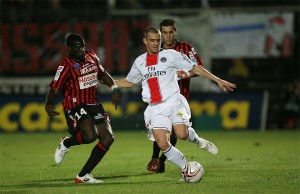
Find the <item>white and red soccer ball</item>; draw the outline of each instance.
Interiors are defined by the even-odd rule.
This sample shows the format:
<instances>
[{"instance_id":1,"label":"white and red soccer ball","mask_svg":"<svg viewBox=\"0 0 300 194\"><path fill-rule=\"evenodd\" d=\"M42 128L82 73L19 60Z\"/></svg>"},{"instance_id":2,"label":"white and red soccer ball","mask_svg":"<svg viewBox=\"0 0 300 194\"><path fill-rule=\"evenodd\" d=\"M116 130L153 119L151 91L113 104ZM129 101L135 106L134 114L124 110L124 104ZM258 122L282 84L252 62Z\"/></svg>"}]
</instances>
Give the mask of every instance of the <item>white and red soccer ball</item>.
<instances>
[{"instance_id":1,"label":"white and red soccer ball","mask_svg":"<svg viewBox=\"0 0 300 194\"><path fill-rule=\"evenodd\" d=\"M202 178L204 174L204 170L203 167L197 162L193 161L191 162L187 162L187 163L184 169L182 169L181 174L183 178L184 181L188 183L195 183L199 182Z\"/></svg>"}]
</instances>

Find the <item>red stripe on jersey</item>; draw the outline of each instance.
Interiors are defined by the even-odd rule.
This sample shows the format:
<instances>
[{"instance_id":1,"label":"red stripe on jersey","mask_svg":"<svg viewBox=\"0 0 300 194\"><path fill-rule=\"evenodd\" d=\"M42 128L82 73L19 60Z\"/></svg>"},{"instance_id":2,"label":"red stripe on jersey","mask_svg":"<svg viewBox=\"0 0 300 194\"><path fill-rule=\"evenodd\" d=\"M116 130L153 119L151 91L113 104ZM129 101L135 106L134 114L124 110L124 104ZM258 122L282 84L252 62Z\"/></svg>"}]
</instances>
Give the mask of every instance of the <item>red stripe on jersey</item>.
<instances>
[{"instance_id":1,"label":"red stripe on jersey","mask_svg":"<svg viewBox=\"0 0 300 194\"><path fill-rule=\"evenodd\" d=\"M147 54L146 59L146 66L149 66L156 65L158 60L158 54L154 54L154 55Z\"/></svg>"},{"instance_id":2,"label":"red stripe on jersey","mask_svg":"<svg viewBox=\"0 0 300 194\"><path fill-rule=\"evenodd\" d=\"M77 106L81 104L97 104L97 85L93 84L92 86L85 85L81 89L82 83L78 80L84 76L88 76L92 74L97 74L98 78L105 75L105 70L102 66L100 67L99 61L96 55L93 51L88 51L86 54L86 60L81 62L77 62L67 57L58 65L63 66L62 70L57 72L55 79L51 82L50 87L55 88L58 90L62 90L64 97L62 104L65 111L72 109ZM86 65L92 66L94 68L88 69ZM94 80L95 82L97 78L93 78ZM94 65L98 67L96 69ZM83 71L81 70L87 68ZM85 71L88 70L88 72Z\"/></svg>"},{"instance_id":3,"label":"red stripe on jersey","mask_svg":"<svg viewBox=\"0 0 300 194\"><path fill-rule=\"evenodd\" d=\"M158 103L162 101L162 98L158 82L158 78L156 77L152 78L151 78L147 80L149 86L150 92L150 103Z\"/></svg>"}]
</instances>

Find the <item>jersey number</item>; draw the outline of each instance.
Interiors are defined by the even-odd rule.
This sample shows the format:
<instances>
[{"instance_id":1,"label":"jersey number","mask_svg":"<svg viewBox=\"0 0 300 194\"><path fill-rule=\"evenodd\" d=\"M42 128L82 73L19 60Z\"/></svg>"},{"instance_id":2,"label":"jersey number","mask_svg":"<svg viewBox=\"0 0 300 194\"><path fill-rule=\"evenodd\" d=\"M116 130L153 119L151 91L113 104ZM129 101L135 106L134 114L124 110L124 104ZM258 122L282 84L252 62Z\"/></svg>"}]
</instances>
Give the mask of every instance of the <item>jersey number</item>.
<instances>
[{"instance_id":1,"label":"jersey number","mask_svg":"<svg viewBox=\"0 0 300 194\"><path fill-rule=\"evenodd\" d=\"M81 120L80 119L82 115L86 115L88 113L82 108L81 107L79 115L77 111L75 114L75 116L77 120Z\"/></svg>"}]
</instances>

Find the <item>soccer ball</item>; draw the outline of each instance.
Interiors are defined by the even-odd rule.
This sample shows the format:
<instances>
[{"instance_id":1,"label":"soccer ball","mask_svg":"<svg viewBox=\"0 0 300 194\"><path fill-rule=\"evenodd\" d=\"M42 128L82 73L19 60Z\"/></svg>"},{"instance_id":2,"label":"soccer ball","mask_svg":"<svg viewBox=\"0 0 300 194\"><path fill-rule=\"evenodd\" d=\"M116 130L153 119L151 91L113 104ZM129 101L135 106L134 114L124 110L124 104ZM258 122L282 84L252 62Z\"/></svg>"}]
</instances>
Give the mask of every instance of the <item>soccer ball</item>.
<instances>
[{"instance_id":1,"label":"soccer ball","mask_svg":"<svg viewBox=\"0 0 300 194\"><path fill-rule=\"evenodd\" d=\"M193 161L191 162L187 162L187 163L184 169L182 169L181 174L183 178L184 181L188 183L195 183L199 182L202 178L204 174L204 170L203 167L197 162Z\"/></svg>"}]
</instances>

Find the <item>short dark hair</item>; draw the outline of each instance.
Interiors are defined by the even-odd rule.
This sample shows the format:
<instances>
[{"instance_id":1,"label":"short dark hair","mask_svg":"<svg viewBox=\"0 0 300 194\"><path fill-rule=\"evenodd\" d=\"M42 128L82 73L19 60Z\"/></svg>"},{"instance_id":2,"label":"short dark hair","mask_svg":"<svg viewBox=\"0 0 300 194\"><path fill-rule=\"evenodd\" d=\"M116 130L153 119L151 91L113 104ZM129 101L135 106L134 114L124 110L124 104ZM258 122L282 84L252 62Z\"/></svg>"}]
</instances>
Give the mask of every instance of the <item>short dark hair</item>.
<instances>
[{"instance_id":1,"label":"short dark hair","mask_svg":"<svg viewBox=\"0 0 300 194\"><path fill-rule=\"evenodd\" d=\"M67 36L66 42L67 46L74 46L76 42L80 42L84 44L85 44L85 42L82 36L78 34L74 33L71 33L71 34Z\"/></svg>"},{"instance_id":2,"label":"short dark hair","mask_svg":"<svg viewBox=\"0 0 300 194\"><path fill-rule=\"evenodd\" d=\"M165 19L161 21L160 25L160 29L162 32L162 26L173 26L175 32L177 30L176 27L176 22L172 19Z\"/></svg>"},{"instance_id":3,"label":"short dark hair","mask_svg":"<svg viewBox=\"0 0 300 194\"><path fill-rule=\"evenodd\" d=\"M150 26L146 28L144 33L144 37L147 38L147 36L149 33L153 33L160 34L160 30L153 26Z\"/></svg>"}]
</instances>

